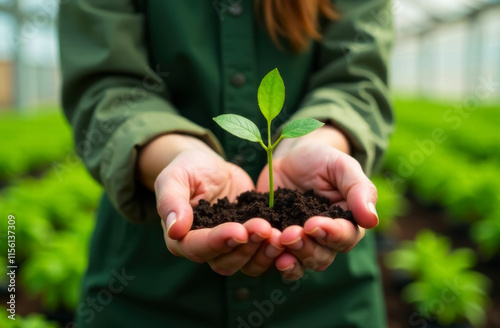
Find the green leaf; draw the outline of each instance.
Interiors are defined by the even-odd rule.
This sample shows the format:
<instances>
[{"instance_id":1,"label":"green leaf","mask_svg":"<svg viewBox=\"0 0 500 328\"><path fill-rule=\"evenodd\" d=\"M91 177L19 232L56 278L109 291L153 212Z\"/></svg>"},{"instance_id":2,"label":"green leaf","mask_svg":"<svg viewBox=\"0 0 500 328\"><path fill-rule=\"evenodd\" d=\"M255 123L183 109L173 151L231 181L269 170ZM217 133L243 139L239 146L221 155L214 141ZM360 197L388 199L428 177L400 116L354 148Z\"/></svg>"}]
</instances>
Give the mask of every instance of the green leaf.
<instances>
[{"instance_id":1,"label":"green leaf","mask_svg":"<svg viewBox=\"0 0 500 328\"><path fill-rule=\"evenodd\" d=\"M258 89L258 103L261 111L265 118L269 121L275 118L280 112L283 106L285 97L285 87L282 79L277 69L274 69L265 76L262 81Z\"/></svg>"},{"instance_id":2,"label":"green leaf","mask_svg":"<svg viewBox=\"0 0 500 328\"><path fill-rule=\"evenodd\" d=\"M239 115L231 114L224 114L213 118L215 122L219 125L225 130L234 135L240 138L248 140L254 142L258 142L262 140L260 132L256 125L252 122L246 118Z\"/></svg>"},{"instance_id":3,"label":"green leaf","mask_svg":"<svg viewBox=\"0 0 500 328\"><path fill-rule=\"evenodd\" d=\"M325 124L315 119L309 118L305 118L303 119L298 119L288 123L284 128L281 137L284 138L294 138L303 136L310 133L324 125Z\"/></svg>"}]
</instances>

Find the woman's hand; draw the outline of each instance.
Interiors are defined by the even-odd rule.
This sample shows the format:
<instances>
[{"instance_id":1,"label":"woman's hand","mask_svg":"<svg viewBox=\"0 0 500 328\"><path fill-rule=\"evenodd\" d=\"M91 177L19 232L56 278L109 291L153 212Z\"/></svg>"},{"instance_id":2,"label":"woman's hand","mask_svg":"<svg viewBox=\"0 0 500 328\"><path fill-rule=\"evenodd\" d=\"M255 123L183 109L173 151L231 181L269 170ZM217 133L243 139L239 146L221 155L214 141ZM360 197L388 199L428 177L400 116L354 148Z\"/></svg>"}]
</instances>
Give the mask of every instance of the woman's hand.
<instances>
[{"instance_id":1,"label":"woman's hand","mask_svg":"<svg viewBox=\"0 0 500 328\"><path fill-rule=\"evenodd\" d=\"M348 151L348 145L346 140L339 140L339 132L331 127L327 127L298 140L283 144L283 148L276 151L277 157L274 161L274 182L275 186L305 191L313 188L317 194L329 198L333 204L339 205L352 211L358 225L353 224L345 219L333 219L319 216L313 217L306 221L304 227L292 226L285 229L280 236L280 243L286 247L286 251L276 260L276 265L284 278L290 280L298 279L304 274L304 267L317 271L325 270L333 261L338 252L346 252L352 249L363 237L365 233L365 228L373 228L379 223L375 208L377 197L376 188L363 172L361 166L356 160L339 149ZM261 192L268 190L268 170L266 166L260 176L257 185L257 190Z\"/></svg>"},{"instance_id":2,"label":"woman's hand","mask_svg":"<svg viewBox=\"0 0 500 328\"><path fill-rule=\"evenodd\" d=\"M207 262L214 271L222 275L231 275L238 271L250 261L261 245L271 234L271 225L263 219L253 219L241 224L232 222L223 224L211 229L199 229L190 231L193 219L192 207L198 205L199 199L205 199L212 202L220 198L226 197L233 202L240 193L254 189L252 180L241 168L225 161L215 153L203 150L193 150L180 153L160 174L156 180L155 189L157 196L158 211L162 219L166 244L171 253L177 256L182 256L199 263Z\"/></svg>"},{"instance_id":3,"label":"woman's hand","mask_svg":"<svg viewBox=\"0 0 500 328\"><path fill-rule=\"evenodd\" d=\"M194 138L178 135L168 135L156 139L142 150L139 159L139 170L141 179L145 185L151 186L155 171L161 170L154 180L153 187L156 194L158 212L160 216L166 244L171 253L199 263L208 262L214 271L223 275L230 275L245 267L249 273L255 275L256 270L248 271L248 268L259 268L264 265L271 266L274 261L265 262L258 256L259 250L273 234L271 227L268 222L262 219L252 219L244 224L234 223L226 223L211 229L190 230L193 222L193 206L197 206L201 198L212 202L227 196L231 202L242 192L255 189L252 180L241 168L225 161L202 142Z\"/></svg>"}]
</instances>

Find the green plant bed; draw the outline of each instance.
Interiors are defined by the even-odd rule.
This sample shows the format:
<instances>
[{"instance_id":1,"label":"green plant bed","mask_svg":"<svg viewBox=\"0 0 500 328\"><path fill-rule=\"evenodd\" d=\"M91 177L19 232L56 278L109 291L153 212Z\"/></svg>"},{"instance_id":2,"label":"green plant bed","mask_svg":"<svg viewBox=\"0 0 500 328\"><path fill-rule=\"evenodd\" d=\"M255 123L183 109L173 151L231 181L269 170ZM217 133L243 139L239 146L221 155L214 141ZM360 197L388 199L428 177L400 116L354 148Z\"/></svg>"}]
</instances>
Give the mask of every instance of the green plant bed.
<instances>
[{"instance_id":1,"label":"green plant bed","mask_svg":"<svg viewBox=\"0 0 500 328\"><path fill-rule=\"evenodd\" d=\"M81 219L77 219L78 228L75 227L72 231L66 231L55 234L53 238L42 248L34 252L26 259L20 272L20 279L23 286L30 295L35 296L41 296L42 302L45 307L52 310L62 307L69 310L75 309L79 301L80 287L82 277L87 265L88 259L88 244L90 235L94 226L92 217L85 217Z\"/></svg>"},{"instance_id":2,"label":"green plant bed","mask_svg":"<svg viewBox=\"0 0 500 328\"><path fill-rule=\"evenodd\" d=\"M10 181L16 177L27 173L34 170L48 167L53 162L63 158L72 150L71 133L69 127L61 113L52 113L48 114L21 115L17 114L0 114L0 139L2 143L2 147L0 147L0 181Z\"/></svg>"},{"instance_id":3,"label":"green plant bed","mask_svg":"<svg viewBox=\"0 0 500 328\"><path fill-rule=\"evenodd\" d=\"M459 117L454 103L436 103L428 101L398 99L395 103L397 126L388 151L385 164L389 185L406 190L430 210L436 204L442 209L442 219L449 228L440 230L450 234L450 226L461 226L460 237L453 236L453 242L473 248L452 251L448 239L428 231L418 232L415 242L405 242L388 257L388 265L411 276L414 280L405 290L403 295L407 302L415 304L419 318L425 318L426 323L432 322L435 314L440 324L459 323L467 320L478 327L484 322L488 299L487 293L490 283L486 277L473 270L476 259L480 258L485 266L492 265L489 261L500 253L500 203L499 199L500 179L498 172L500 165L500 136L497 132L500 113L497 106L481 106L471 112L466 107L465 116ZM449 281L456 281L462 286L453 302L445 303L441 313L431 313L427 310L442 300L442 294Z\"/></svg>"},{"instance_id":4,"label":"green plant bed","mask_svg":"<svg viewBox=\"0 0 500 328\"><path fill-rule=\"evenodd\" d=\"M492 258L494 255L499 253L500 247L500 205L495 210L487 215L483 219L473 224L471 232L471 238L479 245L479 249L481 252L481 254L487 258Z\"/></svg>"},{"instance_id":5,"label":"green plant bed","mask_svg":"<svg viewBox=\"0 0 500 328\"><path fill-rule=\"evenodd\" d=\"M0 191L0 214L5 217L12 213L16 218L16 237L24 241L16 246L16 253L18 258L24 258L28 256L35 250L50 241L58 231L76 230L81 222L82 214L92 215L94 209L96 208L101 189L96 182L92 180L81 164L62 175L54 171L50 171L40 179L26 178ZM6 243L1 243L0 249L6 255ZM0 234L5 234L6 225L0 227Z\"/></svg>"},{"instance_id":6,"label":"green plant bed","mask_svg":"<svg viewBox=\"0 0 500 328\"><path fill-rule=\"evenodd\" d=\"M15 320L12 320L7 317L8 312L7 312L5 307L0 305L0 311L2 314L0 317L0 327L5 328L60 328L61 326L57 323L52 321L48 321L42 314L31 314L24 317L17 314L15 316Z\"/></svg>"},{"instance_id":7,"label":"green plant bed","mask_svg":"<svg viewBox=\"0 0 500 328\"><path fill-rule=\"evenodd\" d=\"M377 206L377 211L380 219L378 225L375 229L380 232L388 234L393 227L396 219L401 216L406 214L408 209L406 199L404 196L404 186L394 186L390 184L390 180L386 179L383 175L378 175L370 179L377 188L378 195Z\"/></svg>"},{"instance_id":8,"label":"green plant bed","mask_svg":"<svg viewBox=\"0 0 500 328\"><path fill-rule=\"evenodd\" d=\"M498 106L480 106L476 110L468 111L461 111L456 107L462 104L444 103L436 103L428 101L410 100L404 100L400 99L395 102L397 121L397 126L394 140L399 135L400 130L412 135L411 143L417 139L421 140L430 138L433 132L437 129L443 130L446 138L444 142L446 147L461 152L466 153L468 157L483 160L490 160L494 159L500 163L500 134L497 133L497 124L500 120L500 111L498 111Z\"/></svg>"},{"instance_id":9,"label":"green plant bed","mask_svg":"<svg viewBox=\"0 0 500 328\"><path fill-rule=\"evenodd\" d=\"M482 217L496 208L497 204L496 190L500 190L500 176L498 176L498 167L495 163L489 162L478 163L470 160L462 154L450 151L444 148L425 158L424 162L419 165L412 165L407 154L404 149L404 141L395 141L394 146L387 156L386 167L395 174L394 183L405 185L423 200L430 202L435 202L447 208L453 216L459 219L470 218L472 221Z\"/></svg>"},{"instance_id":10,"label":"green plant bed","mask_svg":"<svg viewBox=\"0 0 500 328\"><path fill-rule=\"evenodd\" d=\"M482 274L471 269L475 264L475 255L473 250L466 248L451 250L451 244L448 238L439 236L429 230L423 230L418 233L415 241L403 241L398 249L387 255L386 263L389 268L400 270L414 279L412 283L405 287L403 291L403 297L407 302L415 303L418 314L421 318L431 319L435 317L440 324L446 325L461 322L464 318L475 326L482 326L486 320L486 311L490 301L488 294L491 284L490 280ZM415 316L414 321L419 317Z\"/></svg>"},{"instance_id":11,"label":"green plant bed","mask_svg":"<svg viewBox=\"0 0 500 328\"><path fill-rule=\"evenodd\" d=\"M398 187L402 186L409 189L423 204L438 204L445 208L452 222L468 222L473 225L471 238L477 243L484 254L490 256L500 250L500 228L497 217L500 210L500 206L498 190L500 190L500 177L498 173L499 164L494 159L485 161L476 159L465 153L446 147L447 144L436 145L434 151L427 155L414 144L415 136L401 128L394 137L387 155L386 168L392 172L391 183Z\"/></svg>"},{"instance_id":12,"label":"green plant bed","mask_svg":"<svg viewBox=\"0 0 500 328\"><path fill-rule=\"evenodd\" d=\"M10 213L16 217L16 263L22 263L19 273L19 283L31 296L40 296L44 306L49 309L61 307L73 310L77 304L79 293L79 287L87 262L88 241L94 225L94 215L101 189L90 177L83 167L80 165L62 173L50 170L41 179L25 178L0 191L0 214L6 218ZM0 247L1 254L7 254L7 242L2 242ZM0 256L0 268L6 268L6 258ZM5 237L7 224L0 227L0 236ZM2 275L0 279L4 280L7 275Z\"/></svg>"}]
</instances>

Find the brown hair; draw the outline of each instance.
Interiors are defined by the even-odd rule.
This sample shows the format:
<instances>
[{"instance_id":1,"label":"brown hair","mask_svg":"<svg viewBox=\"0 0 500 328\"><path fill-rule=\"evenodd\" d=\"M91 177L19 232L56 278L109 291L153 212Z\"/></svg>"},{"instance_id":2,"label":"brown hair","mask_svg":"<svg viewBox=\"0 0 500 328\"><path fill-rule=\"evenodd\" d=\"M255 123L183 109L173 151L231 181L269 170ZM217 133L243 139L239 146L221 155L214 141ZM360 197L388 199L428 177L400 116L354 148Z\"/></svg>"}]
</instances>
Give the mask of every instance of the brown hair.
<instances>
[{"instance_id":1,"label":"brown hair","mask_svg":"<svg viewBox=\"0 0 500 328\"><path fill-rule=\"evenodd\" d=\"M272 41L280 48L281 47L278 36L286 38L290 43L291 47L294 52L299 52L307 48L311 39L319 41L322 36L319 30L319 22L322 17L332 20L337 19L338 15L332 5L330 0L257 0L255 8L266 27Z\"/></svg>"}]
</instances>

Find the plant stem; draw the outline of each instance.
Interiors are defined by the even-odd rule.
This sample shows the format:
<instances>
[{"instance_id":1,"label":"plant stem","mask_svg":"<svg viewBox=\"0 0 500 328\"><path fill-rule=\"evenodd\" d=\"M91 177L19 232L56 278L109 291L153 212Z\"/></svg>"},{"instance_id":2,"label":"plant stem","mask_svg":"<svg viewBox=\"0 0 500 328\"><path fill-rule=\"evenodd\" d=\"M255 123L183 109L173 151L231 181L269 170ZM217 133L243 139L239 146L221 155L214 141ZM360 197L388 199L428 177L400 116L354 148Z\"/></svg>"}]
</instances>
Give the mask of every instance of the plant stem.
<instances>
[{"instance_id":1,"label":"plant stem","mask_svg":"<svg viewBox=\"0 0 500 328\"><path fill-rule=\"evenodd\" d=\"M266 150L268 159L269 175L269 206L271 209L274 205L274 194L273 175L272 154L274 148L272 144L271 143L271 120L268 120L268 146Z\"/></svg>"},{"instance_id":2,"label":"plant stem","mask_svg":"<svg viewBox=\"0 0 500 328\"><path fill-rule=\"evenodd\" d=\"M268 157L269 175L269 207L272 208L274 204L274 195L273 176L272 156L272 149L268 149L267 152Z\"/></svg>"}]
</instances>

